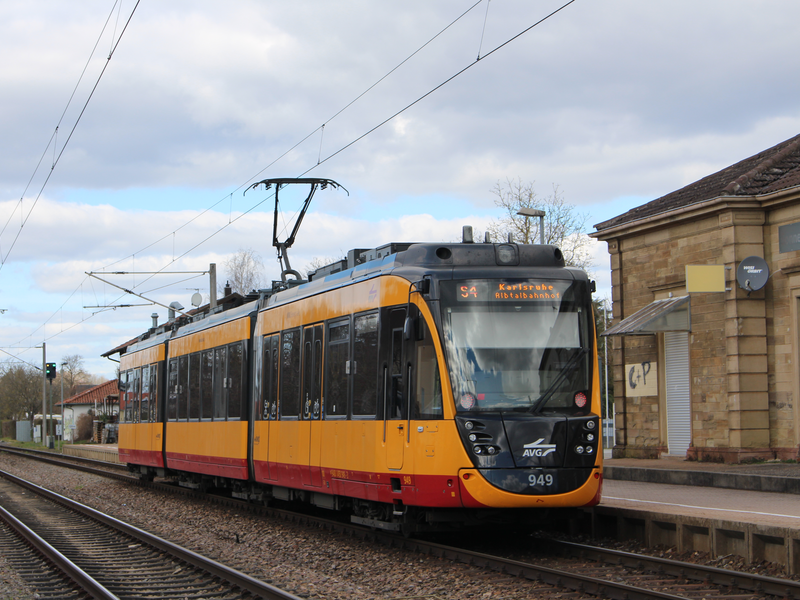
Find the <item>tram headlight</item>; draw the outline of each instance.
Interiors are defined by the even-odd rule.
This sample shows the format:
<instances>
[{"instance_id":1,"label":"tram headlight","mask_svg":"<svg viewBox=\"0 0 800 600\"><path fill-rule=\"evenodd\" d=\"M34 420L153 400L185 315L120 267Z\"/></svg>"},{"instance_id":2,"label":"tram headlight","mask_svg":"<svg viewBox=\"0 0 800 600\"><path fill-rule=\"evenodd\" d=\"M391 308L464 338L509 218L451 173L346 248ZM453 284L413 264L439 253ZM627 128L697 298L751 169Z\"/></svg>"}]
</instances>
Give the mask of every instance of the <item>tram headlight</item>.
<instances>
[{"instance_id":1,"label":"tram headlight","mask_svg":"<svg viewBox=\"0 0 800 600\"><path fill-rule=\"evenodd\" d=\"M594 433L588 433L585 437L588 442L593 442L595 441L595 437Z\"/></svg>"},{"instance_id":2,"label":"tram headlight","mask_svg":"<svg viewBox=\"0 0 800 600\"><path fill-rule=\"evenodd\" d=\"M580 455L582 455L584 452L584 447L582 446L576 446L575 448L575 452Z\"/></svg>"},{"instance_id":3,"label":"tram headlight","mask_svg":"<svg viewBox=\"0 0 800 600\"><path fill-rule=\"evenodd\" d=\"M483 453L483 448L480 446L475 446L473 449L474 453L478 455L482 455Z\"/></svg>"},{"instance_id":4,"label":"tram headlight","mask_svg":"<svg viewBox=\"0 0 800 600\"><path fill-rule=\"evenodd\" d=\"M469 436L469 440L472 442L476 442L478 438L476 434L475 433L471 433Z\"/></svg>"},{"instance_id":5,"label":"tram headlight","mask_svg":"<svg viewBox=\"0 0 800 600\"><path fill-rule=\"evenodd\" d=\"M464 426L467 430L471 430L475 427L474 426L473 422L469 421L464 422Z\"/></svg>"},{"instance_id":6,"label":"tram headlight","mask_svg":"<svg viewBox=\"0 0 800 600\"><path fill-rule=\"evenodd\" d=\"M514 265L518 264L519 260L516 247L511 245L503 244L496 247L496 260L499 265Z\"/></svg>"},{"instance_id":7,"label":"tram headlight","mask_svg":"<svg viewBox=\"0 0 800 600\"><path fill-rule=\"evenodd\" d=\"M590 430L594 430L596 426L596 422L594 420L590 420L586 422L585 427Z\"/></svg>"},{"instance_id":8,"label":"tram headlight","mask_svg":"<svg viewBox=\"0 0 800 600\"><path fill-rule=\"evenodd\" d=\"M594 450L592 446L586 446L585 450L586 454L592 454Z\"/></svg>"},{"instance_id":9,"label":"tram headlight","mask_svg":"<svg viewBox=\"0 0 800 600\"><path fill-rule=\"evenodd\" d=\"M574 401L575 405L579 408L584 408L587 403L587 395L582 392L577 392L574 397Z\"/></svg>"},{"instance_id":10,"label":"tram headlight","mask_svg":"<svg viewBox=\"0 0 800 600\"><path fill-rule=\"evenodd\" d=\"M497 450L494 446L489 446L487 449L487 453L490 455L492 455L496 454Z\"/></svg>"}]
</instances>

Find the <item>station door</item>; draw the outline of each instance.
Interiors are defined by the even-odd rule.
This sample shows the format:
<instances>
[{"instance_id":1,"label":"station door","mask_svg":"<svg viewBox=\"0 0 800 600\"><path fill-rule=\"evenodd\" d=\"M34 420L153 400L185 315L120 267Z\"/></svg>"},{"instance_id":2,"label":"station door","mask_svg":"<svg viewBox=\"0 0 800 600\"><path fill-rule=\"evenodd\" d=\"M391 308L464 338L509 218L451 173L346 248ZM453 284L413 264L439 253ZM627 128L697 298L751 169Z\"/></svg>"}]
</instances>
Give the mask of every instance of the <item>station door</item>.
<instances>
[{"instance_id":1,"label":"station door","mask_svg":"<svg viewBox=\"0 0 800 600\"><path fill-rule=\"evenodd\" d=\"M666 366L665 370L666 384L666 392L668 453L672 455L685 456L688 449L691 445L691 405L690 382L689 341L687 332L664 332Z\"/></svg>"}]
</instances>

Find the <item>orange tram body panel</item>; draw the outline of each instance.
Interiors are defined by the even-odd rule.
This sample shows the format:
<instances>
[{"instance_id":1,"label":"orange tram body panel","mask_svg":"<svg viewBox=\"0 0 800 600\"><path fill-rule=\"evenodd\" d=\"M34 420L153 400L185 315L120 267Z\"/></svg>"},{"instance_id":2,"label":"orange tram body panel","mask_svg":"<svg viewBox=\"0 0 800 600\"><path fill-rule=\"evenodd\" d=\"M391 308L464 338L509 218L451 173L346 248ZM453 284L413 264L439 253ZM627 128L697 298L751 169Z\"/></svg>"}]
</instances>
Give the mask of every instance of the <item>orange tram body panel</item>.
<instances>
[{"instance_id":1,"label":"orange tram body panel","mask_svg":"<svg viewBox=\"0 0 800 600\"><path fill-rule=\"evenodd\" d=\"M591 296L593 284L581 270L565 267L559 250L552 246L505 244L392 244L370 251L351 251L350 258L311 273L310 280L246 298L228 296L219 308L153 328L120 353L121 392L120 459L143 478L170 477L189 488L228 487L234 496L254 501L300 501L351 513L351 520L385 529L422 531L469 523L538 518L545 512L519 509L581 507L599 503L602 484L599 377Z\"/></svg>"}]
</instances>

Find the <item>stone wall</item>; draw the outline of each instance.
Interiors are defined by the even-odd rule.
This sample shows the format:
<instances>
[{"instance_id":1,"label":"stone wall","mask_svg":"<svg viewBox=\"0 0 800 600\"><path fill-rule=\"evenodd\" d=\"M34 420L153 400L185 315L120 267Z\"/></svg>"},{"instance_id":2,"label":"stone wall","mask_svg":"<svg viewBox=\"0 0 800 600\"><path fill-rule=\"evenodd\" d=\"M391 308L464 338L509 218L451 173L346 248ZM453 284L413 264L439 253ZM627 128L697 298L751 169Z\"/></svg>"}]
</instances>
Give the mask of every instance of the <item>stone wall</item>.
<instances>
[{"instance_id":1,"label":"stone wall","mask_svg":"<svg viewBox=\"0 0 800 600\"><path fill-rule=\"evenodd\" d=\"M779 254L778 226L800 221L800 197L769 210L754 201L719 206L713 211L706 207L636 227L608 239L612 270L612 293L614 324L658 299L686 294L685 269L687 265L726 265L727 292L692 293L690 348L692 439L688 458L732 462L752 458L796 458L798 453L800 414L795 402L800 394L800 358L798 324L800 317L800 251ZM662 383L658 396L625 397L625 365L647 360L658 362L659 378L663 379L663 336L617 336L611 343L618 428L614 456L653 457L665 452L667 445L664 388ZM747 292L736 283L736 268L747 256L763 256L771 268L771 278L763 290Z\"/></svg>"}]
</instances>

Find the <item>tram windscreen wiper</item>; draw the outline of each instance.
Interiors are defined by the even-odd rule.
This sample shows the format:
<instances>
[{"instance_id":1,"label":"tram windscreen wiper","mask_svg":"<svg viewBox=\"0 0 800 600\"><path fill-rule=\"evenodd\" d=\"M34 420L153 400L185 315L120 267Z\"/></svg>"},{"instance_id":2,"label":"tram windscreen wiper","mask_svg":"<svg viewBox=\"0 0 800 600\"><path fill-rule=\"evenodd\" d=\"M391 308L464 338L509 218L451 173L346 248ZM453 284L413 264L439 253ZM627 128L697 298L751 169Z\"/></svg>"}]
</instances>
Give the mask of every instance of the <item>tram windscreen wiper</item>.
<instances>
[{"instance_id":1,"label":"tram windscreen wiper","mask_svg":"<svg viewBox=\"0 0 800 600\"><path fill-rule=\"evenodd\" d=\"M550 385L534 402L530 410L531 413L536 413L545 405L550 398L559 388L581 358L585 356L589 351L585 348L581 348L573 355L561 369L555 379Z\"/></svg>"}]
</instances>

